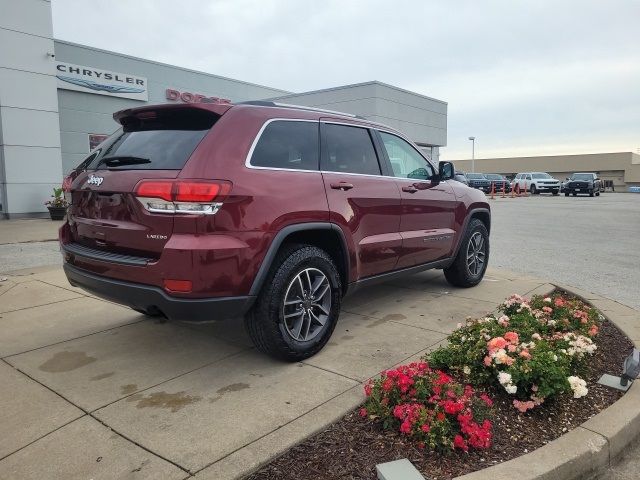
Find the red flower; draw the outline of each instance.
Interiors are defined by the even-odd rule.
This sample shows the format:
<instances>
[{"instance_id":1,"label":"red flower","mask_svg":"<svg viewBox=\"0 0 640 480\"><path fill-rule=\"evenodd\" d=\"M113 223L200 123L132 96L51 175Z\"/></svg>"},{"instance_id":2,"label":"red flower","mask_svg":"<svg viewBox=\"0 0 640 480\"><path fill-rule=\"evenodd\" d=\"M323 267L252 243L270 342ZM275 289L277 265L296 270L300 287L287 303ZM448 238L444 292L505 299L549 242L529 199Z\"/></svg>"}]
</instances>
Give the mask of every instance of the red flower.
<instances>
[{"instance_id":1,"label":"red flower","mask_svg":"<svg viewBox=\"0 0 640 480\"><path fill-rule=\"evenodd\" d=\"M430 427L429 425L425 423L426 424L421 425L421 429L424 433L428 433L430 431Z\"/></svg>"},{"instance_id":2,"label":"red flower","mask_svg":"<svg viewBox=\"0 0 640 480\"><path fill-rule=\"evenodd\" d=\"M402 433L409 434L411 431L411 423L407 420L401 423L400 430Z\"/></svg>"},{"instance_id":3,"label":"red flower","mask_svg":"<svg viewBox=\"0 0 640 480\"><path fill-rule=\"evenodd\" d=\"M442 412L438 412L436 416L436 419L439 421L444 421L446 417L444 413Z\"/></svg>"},{"instance_id":4,"label":"red flower","mask_svg":"<svg viewBox=\"0 0 640 480\"><path fill-rule=\"evenodd\" d=\"M454 438L454 448L458 448L463 450L466 451L468 450L468 447L464 439L461 435L456 435Z\"/></svg>"},{"instance_id":5,"label":"red flower","mask_svg":"<svg viewBox=\"0 0 640 480\"><path fill-rule=\"evenodd\" d=\"M368 413L366 409L367 408L361 408L359 411L360 416L362 417L366 417Z\"/></svg>"},{"instance_id":6,"label":"red flower","mask_svg":"<svg viewBox=\"0 0 640 480\"><path fill-rule=\"evenodd\" d=\"M365 383L364 390L366 396L370 396L372 391L372 386L370 382L366 384Z\"/></svg>"}]
</instances>

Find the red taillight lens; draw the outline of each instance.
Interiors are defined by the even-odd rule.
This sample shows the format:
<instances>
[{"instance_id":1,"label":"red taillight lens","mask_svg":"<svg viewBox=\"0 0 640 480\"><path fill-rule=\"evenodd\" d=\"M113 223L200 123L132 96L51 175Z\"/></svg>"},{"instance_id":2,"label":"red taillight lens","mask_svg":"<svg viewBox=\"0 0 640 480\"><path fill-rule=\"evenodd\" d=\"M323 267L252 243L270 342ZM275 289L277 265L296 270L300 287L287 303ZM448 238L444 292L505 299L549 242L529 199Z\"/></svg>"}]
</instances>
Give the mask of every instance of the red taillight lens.
<instances>
[{"instance_id":1,"label":"red taillight lens","mask_svg":"<svg viewBox=\"0 0 640 480\"><path fill-rule=\"evenodd\" d=\"M142 180L137 186L135 190L135 194L140 197L155 198L159 198L169 202L173 200L172 196L173 188L173 181L160 181Z\"/></svg>"},{"instance_id":2,"label":"red taillight lens","mask_svg":"<svg viewBox=\"0 0 640 480\"><path fill-rule=\"evenodd\" d=\"M71 176L66 176L63 181L62 186L63 191L66 192L70 192L71 188L71 185L73 180Z\"/></svg>"},{"instance_id":3,"label":"red taillight lens","mask_svg":"<svg viewBox=\"0 0 640 480\"><path fill-rule=\"evenodd\" d=\"M190 292L192 289L192 281L188 280L164 279L164 288L169 291L176 292Z\"/></svg>"},{"instance_id":4,"label":"red taillight lens","mask_svg":"<svg viewBox=\"0 0 640 480\"><path fill-rule=\"evenodd\" d=\"M216 199L225 184L197 182L177 182L174 200L178 202L210 202Z\"/></svg>"}]
</instances>

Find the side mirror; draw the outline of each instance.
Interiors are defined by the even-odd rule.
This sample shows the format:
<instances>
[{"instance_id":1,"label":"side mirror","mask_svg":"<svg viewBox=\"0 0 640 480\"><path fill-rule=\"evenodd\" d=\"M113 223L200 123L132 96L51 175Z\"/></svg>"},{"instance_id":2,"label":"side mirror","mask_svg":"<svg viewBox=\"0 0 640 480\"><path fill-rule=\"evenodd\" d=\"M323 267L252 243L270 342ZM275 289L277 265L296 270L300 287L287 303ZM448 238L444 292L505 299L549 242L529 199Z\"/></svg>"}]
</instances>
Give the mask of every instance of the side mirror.
<instances>
[{"instance_id":1,"label":"side mirror","mask_svg":"<svg viewBox=\"0 0 640 480\"><path fill-rule=\"evenodd\" d=\"M455 170L454 165L450 162L441 161L439 164L439 177L441 181L453 179L455 174Z\"/></svg>"}]
</instances>

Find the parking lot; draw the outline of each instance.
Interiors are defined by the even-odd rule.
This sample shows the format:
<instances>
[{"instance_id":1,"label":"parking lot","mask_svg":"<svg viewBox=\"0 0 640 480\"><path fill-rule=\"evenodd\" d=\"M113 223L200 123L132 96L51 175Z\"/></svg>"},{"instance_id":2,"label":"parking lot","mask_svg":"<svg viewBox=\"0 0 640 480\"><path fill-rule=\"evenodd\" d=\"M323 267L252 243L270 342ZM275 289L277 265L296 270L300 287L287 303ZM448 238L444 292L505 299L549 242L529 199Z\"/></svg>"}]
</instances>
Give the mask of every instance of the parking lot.
<instances>
[{"instance_id":1,"label":"parking lot","mask_svg":"<svg viewBox=\"0 0 640 480\"><path fill-rule=\"evenodd\" d=\"M60 268L56 242L8 244L0 245L0 255L25 268L45 260L52 266L23 271L0 283L0 399L3 434L0 440L0 478L45 478L53 471L61 478L202 478L233 478L312 433L362 401L362 381L382 370L418 357L435 346L467 315L478 316L493 310L510 293L544 293L552 287L546 281L557 281L609 296L637 308L640 223L640 195L605 194L599 198L538 196L492 200L493 221L490 269L481 286L466 290L450 288L437 270L364 290L346 301L340 322L329 344L320 354L302 363L284 364L255 353L238 320L206 325L163 323L144 317L128 309L92 297L68 285ZM45 239L55 231L55 223L33 222L30 238ZM33 258L27 250L34 245L43 257Z\"/></svg>"},{"instance_id":2,"label":"parking lot","mask_svg":"<svg viewBox=\"0 0 640 480\"><path fill-rule=\"evenodd\" d=\"M518 198L496 199L491 203L493 227L491 234L492 247L490 265L571 285L611 298L638 309L640 305L638 290L640 281L640 195L624 193L604 193L599 197L580 196L576 197L552 196L547 194Z\"/></svg>"}]
</instances>

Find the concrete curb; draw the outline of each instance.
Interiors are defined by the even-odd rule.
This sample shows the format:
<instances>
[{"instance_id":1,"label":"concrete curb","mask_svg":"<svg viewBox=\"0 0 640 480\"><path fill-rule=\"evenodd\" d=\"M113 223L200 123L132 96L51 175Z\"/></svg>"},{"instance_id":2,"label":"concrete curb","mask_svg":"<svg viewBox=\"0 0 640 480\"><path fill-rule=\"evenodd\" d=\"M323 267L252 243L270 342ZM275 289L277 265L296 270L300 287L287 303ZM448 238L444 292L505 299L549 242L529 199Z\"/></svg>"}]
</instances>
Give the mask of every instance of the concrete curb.
<instances>
[{"instance_id":1,"label":"concrete curb","mask_svg":"<svg viewBox=\"0 0 640 480\"><path fill-rule=\"evenodd\" d=\"M521 480L571 480L591 477L597 472L605 470L622 451L640 435L640 383L635 381L626 394L619 400L575 429L530 453L506 462L456 478L456 480L502 480L517 478ZM605 317L615 325L637 346L640 339L640 312L601 296L572 287L563 285L555 286L589 303L602 312Z\"/></svg>"}]
</instances>

